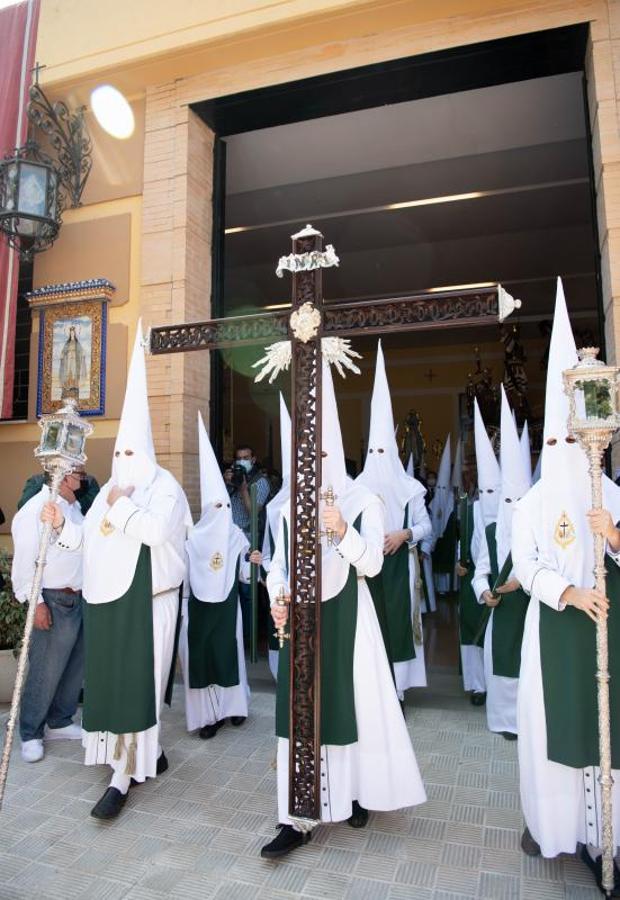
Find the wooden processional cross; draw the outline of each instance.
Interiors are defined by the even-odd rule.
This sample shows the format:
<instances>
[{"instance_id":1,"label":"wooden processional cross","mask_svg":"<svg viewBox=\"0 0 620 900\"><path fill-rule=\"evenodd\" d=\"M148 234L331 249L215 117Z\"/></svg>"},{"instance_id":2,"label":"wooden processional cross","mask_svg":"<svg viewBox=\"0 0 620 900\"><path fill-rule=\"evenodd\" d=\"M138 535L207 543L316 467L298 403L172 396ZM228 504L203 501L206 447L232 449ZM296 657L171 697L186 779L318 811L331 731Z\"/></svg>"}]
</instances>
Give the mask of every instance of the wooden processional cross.
<instances>
[{"instance_id":1,"label":"wooden processional cross","mask_svg":"<svg viewBox=\"0 0 620 900\"><path fill-rule=\"evenodd\" d=\"M292 398L291 533L290 677L289 810L291 817L320 820L320 676L321 548L318 515L320 497L321 441L321 339L429 330L445 326L488 325L500 321L519 304L498 285L480 290L434 292L392 299L322 304L322 269L339 263L331 246L323 252L322 235L309 226L293 237L293 254L280 260L278 275L285 268L293 273L292 309L181 325L153 327L150 332L150 351L153 355L291 341Z\"/></svg>"}]
</instances>

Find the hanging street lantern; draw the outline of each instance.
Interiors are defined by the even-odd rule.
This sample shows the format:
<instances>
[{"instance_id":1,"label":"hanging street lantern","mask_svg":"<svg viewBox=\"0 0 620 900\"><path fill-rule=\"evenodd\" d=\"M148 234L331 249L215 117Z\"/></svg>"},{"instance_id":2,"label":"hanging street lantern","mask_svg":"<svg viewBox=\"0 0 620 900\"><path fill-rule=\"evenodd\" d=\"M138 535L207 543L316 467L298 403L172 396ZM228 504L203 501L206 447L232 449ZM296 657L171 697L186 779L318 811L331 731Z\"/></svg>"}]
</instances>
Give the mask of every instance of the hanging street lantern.
<instances>
[{"instance_id":1,"label":"hanging street lantern","mask_svg":"<svg viewBox=\"0 0 620 900\"><path fill-rule=\"evenodd\" d=\"M81 205L81 196L92 166L92 145L84 124L84 106L72 113L63 101L50 102L37 82L40 65L35 68L35 83L30 87L27 114L31 124L28 140L0 162L0 230L11 247L17 250L23 259L28 260L36 253L48 249L56 239L62 223L62 209Z\"/></svg>"},{"instance_id":2,"label":"hanging street lantern","mask_svg":"<svg viewBox=\"0 0 620 900\"><path fill-rule=\"evenodd\" d=\"M580 445L588 457L591 483L592 505L593 509L601 509L603 504L602 487L603 456L614 433L620 426L620 411L618 403L618 390L620 382L620 368L609 366L597 358L598 348L588 347L578 351L579 362L573 367L563 372L564 389L569 401L568 432ZM599 612L596 622L596 639L599 749L602 833L602 883L605 890L610 893L614 885L614 848L612 797L610 710L609 691L608 633L606 613ZM594 572L596 589L606 595L605 542L603 536L597 533L594 538Z\"/></svg>"}]
</instances>

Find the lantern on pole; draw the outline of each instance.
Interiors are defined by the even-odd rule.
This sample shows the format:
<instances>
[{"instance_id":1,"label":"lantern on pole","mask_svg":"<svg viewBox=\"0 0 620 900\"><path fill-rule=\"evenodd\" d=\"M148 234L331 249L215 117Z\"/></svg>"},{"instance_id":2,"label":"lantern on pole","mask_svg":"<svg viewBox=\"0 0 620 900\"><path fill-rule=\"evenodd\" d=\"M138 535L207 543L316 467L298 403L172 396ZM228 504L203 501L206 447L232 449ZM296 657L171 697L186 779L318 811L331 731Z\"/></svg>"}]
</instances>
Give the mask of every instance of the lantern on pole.
<instances>
[{"instance_id":1,"label":"lantern on pole","mask_svg":"<svg viewBox=\"0 0 620 900\"><path fill-rule=\"evenodd\" d=\"M62 480L68 474L84 464L87 458L84 452L86 437L92 433L94 427L78 415L76 399L68 398L57 412L42 417L39 422L42 432L39 445L33 453L50 477L50 502L56 502ZM52 530L52 523L45 523L41 530L39 548L18 664L15 684L6 732L6 737L0 767L0 809L3 800L13 739L25 678L29 647L37 604L40 594L43 571Z\"/></svg>"},{"instance_id":2,"label":"lantern on pole","mask_svg":"<svg viewBox=\"0 0 620 900\"><path fill-rule=\"evenodd\" d=\"M578 441L588 458L591 483L593 509L602 509L602 489L603 455L614 433L620 426L620 411L618 405L618 391L620 368L609 366L597 358L598 348L588 347L578 351L579 362L563 373L564 389L569 399L569 412L568 431ZM602 885L609 894L614 887L614 846L612 804L611 745L609 693L608 632L606 616L599 611L596 623L596 640L599 742L602 834ZM604 536L596 534L594 538L594 572L596 589L606 594L605 555Z\"/></svg>"}]
</instances>

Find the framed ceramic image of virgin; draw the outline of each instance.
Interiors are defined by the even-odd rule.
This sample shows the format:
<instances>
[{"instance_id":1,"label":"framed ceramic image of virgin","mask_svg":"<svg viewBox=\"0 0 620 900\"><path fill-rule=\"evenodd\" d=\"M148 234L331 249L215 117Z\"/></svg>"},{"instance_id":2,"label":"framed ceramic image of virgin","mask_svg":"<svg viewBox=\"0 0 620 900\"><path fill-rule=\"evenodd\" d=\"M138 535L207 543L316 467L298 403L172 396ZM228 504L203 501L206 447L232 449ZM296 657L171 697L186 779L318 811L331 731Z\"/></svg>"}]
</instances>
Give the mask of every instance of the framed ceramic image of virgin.
<instances>
[{"instance_id":1,"label":"framed ceramic image of virgin","mask_svg":"<svg viewBox=\"0 0 620 900\"><path fill-rule=\"evenodd\" d=\"M105 410L106 334L107 300L95 298L50 305L40 309L40 319L37 389L37 416L54 412L62 405L61 401L69 396L77 400L80 414L87 416L103 415Z\"/></svg>"}]
</instances>

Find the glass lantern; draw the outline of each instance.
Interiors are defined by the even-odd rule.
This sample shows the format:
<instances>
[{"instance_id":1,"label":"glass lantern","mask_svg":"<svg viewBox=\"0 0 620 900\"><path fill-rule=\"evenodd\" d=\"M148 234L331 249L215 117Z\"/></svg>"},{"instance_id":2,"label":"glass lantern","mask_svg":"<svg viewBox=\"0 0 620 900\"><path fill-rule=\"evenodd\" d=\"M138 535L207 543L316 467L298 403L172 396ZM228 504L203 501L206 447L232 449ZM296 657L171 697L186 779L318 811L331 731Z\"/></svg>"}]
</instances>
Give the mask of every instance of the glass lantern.
<instances>
[{"instance_id":1,"label":"glass lantern","mask_svg":"<svg viewBox=\"0 0 620 900\"><path fill-rule=\"evenodd\" d=\"M599 431L612 432L620 428L620 412L618 406L618 391L620 371L617 367L609 366L597 358L598 348L587 347L578 351L579 361L575 366L563 373L564 388L569 400L569 415L568 430L574 437L587 436Z\"/></svg>"},{"instance_id":2,"label":"glass lantern","mask_svg":"<svg viewBox=\"0 0 620 900\"><path fill-rule=\"evenodd\" d=\"M16 150L12 156L0 162L0 229L7 237L9 244L19 250L21 257L30 258L35 253L49 247L57 236L61 223L61 207L59 195L59 177L51 163L34 144L28 143L24 147Z\"/></svg>"},{"instance_id":3,"label":"glass lantern","mask_svg":"<svg viewBox=\"0 0 620 900\"><path fill-rule=\"evenodd\" d=\"M85 463L87 458L84 451L86 438L93 431L93 426L78 415L76 402L74 398L69 398L63 401L63 406L55 413L42 416L39 422L42 432L40 442L34 453L45 470L49 472L61 470L67 472L71 471Z\"/></svg>"}]
</instances>

